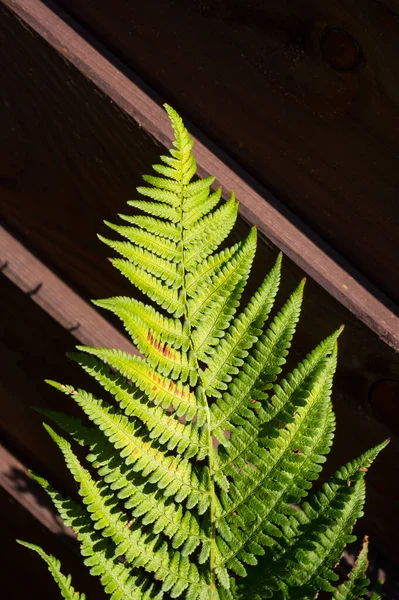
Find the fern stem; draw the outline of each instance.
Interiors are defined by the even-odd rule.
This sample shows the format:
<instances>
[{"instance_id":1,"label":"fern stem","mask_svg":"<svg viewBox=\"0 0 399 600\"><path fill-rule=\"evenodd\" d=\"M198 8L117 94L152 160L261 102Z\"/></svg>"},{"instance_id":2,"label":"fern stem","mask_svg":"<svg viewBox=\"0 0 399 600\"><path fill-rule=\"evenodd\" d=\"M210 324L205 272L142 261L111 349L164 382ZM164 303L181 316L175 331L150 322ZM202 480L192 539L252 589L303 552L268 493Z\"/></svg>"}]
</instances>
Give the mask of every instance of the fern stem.
<instances>
[{"instance_id":1,"label":"fern stem","mask_svg":"<svg viewBox=\"0 0 399 600\"><path fill-rule=\"evenodd\" d=\"M210 548L209 563L210 567L209 571L210 581L210 600L215 600L219 597L216 590L215 570L216 562L216 501L215 503L216 495L214 475L215 471L213 441L211 431L211 414L204 387L197 384L196 393L197 401L199 400L203 406L206 412L206 423L208 430L208 457L209 479L209 493L211 498L209 511L210 517ZM188 313L187 290L187 282L186 280L188 272L186 268L184 244L185 240L184 238L185 230L183 222L184 218L184 183L181 182L179 195L180 197L180 203L179 220L178 225L180 234L181 256L181 264L183 269L182 278L181 298L184 309L182 317L183 323L183 330L187 331L190 345L189 350L193 357L195 368L199 376L201 383L203 383L202 376L203 372L199 365L197 354L195 350L193 342L191 322Z\"/></svg>"}]
</instances>

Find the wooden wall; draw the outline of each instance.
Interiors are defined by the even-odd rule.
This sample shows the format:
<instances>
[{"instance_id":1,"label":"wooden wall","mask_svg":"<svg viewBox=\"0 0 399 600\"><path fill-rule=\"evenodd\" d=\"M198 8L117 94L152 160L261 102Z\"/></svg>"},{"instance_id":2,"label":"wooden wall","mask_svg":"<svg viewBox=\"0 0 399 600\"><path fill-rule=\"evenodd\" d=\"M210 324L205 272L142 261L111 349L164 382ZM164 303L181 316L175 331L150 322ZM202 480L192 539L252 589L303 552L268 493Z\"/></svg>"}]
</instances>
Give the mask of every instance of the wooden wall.
<instances>
[{"instance_id":1,"label":"wooden wall","mask_svg":"<svg viewBox=\"0 0 399 600\"><path fill-rule=\"evenodd\" d=\"M155 2L118 4L111 20L106 3L63 1L70 11L161 93L195 121L201 170L214 170L219 182L233 181L242 202L242 215L253 222L290 256L285 258L280 304L304 274L316 277L308 281L303 316L290 361L293 365L323 337L344 322L334 400L338 421L337 437L328 471L390 435L393 441L368 475L368 506L359 530L368 532L378 548L397 562L399 447L398 381L399 377L398 322L392 300L397 292L397 211L392 190L396 187L394 146L395 108L389 127L388 92L374 98L381 86L372 78L364 57L372 35L363 37L361 62L349 71L341 68L350 55L327 40L322 54L320 48L321 31L351 24L359 34L357 3L332 3L326 14L312 2L302 2L304 29L289 11L289 3L257 5L247 14L242 4L193 2L189 14L182 3L172 1L168 12ZM0 215L6 229L0 236L0 333L2 410L0 428L3 443L21 462L22 466L37 469L64 490L74 492L57 455L40 426L40 418L29 409L33 405L65 409L68 403L41 382L46 376L77 383L81 374L63 356L82 335L87 343L127 344L114 322L106 324L86 303L87 299L133 292L111 266L95 234L106 232L102 220L116 217L164 146L169 144L167 121L158 106L161 98L139 83L138 77L53 5L46 6L38 0L0 0L0 40L6 58L0 72ZM275 259L277 247L262 234L250 288L254 288ZM17 487L13 496L7 540L12 540L22 509ZM394 57L394 42L376 35L374 58L381 65L378 49ZM340 58L339 69L325 62L325 54L331 45ZM388 87L396 62L377 71ZM242 237L250 225L241 217L232 239ZM364 15L375 30L378 21L368 2ZM166 43L166 24L174 22L173 43ZM25 550L13 549L15 560L27 560ZM210 133L223 149L211 145L203 132ZM344 102L356 79L357 92ZM292 40L304 48L297 58ZM185 48L185 60L178 56L177 47ZM290 209L304 217L304 226ZM258 54L267 41L269 52ZM262 56L268 69L255 61ZM361 92L369 102L362 106ZM262 184L276 192L278 200ZM302 263L302 250L309 258ZM243 170L244 165L258 180Z\"/></svg>"}]
</instances>

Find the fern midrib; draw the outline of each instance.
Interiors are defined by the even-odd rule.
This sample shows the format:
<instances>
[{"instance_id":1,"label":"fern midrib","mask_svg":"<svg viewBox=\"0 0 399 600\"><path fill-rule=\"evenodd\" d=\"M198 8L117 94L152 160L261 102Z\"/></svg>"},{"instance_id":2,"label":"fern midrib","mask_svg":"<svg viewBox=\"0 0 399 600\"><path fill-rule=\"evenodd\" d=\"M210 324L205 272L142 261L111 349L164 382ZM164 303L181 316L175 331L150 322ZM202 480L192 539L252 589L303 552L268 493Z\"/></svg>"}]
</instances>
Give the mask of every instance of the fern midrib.
<instances>
[{"instance_id":1,"label":"fern midrib","mask_svg":"<svg viewBox=\"0 0 399 600\"><path fill-rule=\"evenodd\" d=\"M213 453L213 445L211 429L211 414L205 393L203 399L208 431L208 465L209 469L210 519L210 546L209 565L210 587L210 600L217 598L215 575L216 559L216 517L215 488L214 473L215 467ZM184 235L185 231L184 224L184 191L185 185L181 180L180 201L180 212L179 219L181 254L181 264L183 269L182 278L182 287L181 291L183 307L183 314L184 324L187 328L189 340L190 348L199 377L202 383L202 370L199 365L197 354L194 347L192 334L191 321L188 314L189 310L188 303L186 283L186 277L190 274L186 267L185 256L185 243Z\"/></svg>"}]
</instances>

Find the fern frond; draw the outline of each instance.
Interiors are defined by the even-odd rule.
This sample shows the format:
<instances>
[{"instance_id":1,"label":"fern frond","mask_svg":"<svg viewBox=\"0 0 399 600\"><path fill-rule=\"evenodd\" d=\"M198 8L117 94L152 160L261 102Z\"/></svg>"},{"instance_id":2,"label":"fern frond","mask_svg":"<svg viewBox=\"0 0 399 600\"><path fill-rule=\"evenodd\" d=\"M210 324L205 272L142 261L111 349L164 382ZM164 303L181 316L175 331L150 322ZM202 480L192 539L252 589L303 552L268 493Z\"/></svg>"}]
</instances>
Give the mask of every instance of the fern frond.
<instances>
[{"instance_id":1,"label":"fern frond","mask_svg":"<svg viewBox=\"0 0 399 600\"><path fill-rule=\"evenodd\" d=\"M179 219L179 213L177 209L161 202L149 202L141 200L132 200L128 201L128 205L134 208L136 208L151 215L170 221L172 223L178 223Z\"/></svg>"},{"instance_id":2,"label":"fern frond","mask_svg":"<svg viewBox=\"0 0 399 600\"><path fill-rule=\"evenodd\" d=\"M245 309L235 320L218 345L217 351L213 348L202 377L206 395L220 395L220 389L227 389L227 383L231 380L233 375L237 374L245 359L249 355L249 351L257 341L261 333L268 315L273 305L278 289L280 279L281 259L281 254L274 267ZM205 361L205 357L200 354L200 358Z\"/></svg>"},{"instance_id":3,"label":"fern frond","mask_svg":"<svg viewBox=\"0 0 399 600\"><path fill-rule=\"evenodd\" d=\"M95 305L109 310L119 317L123 322L126 329L136 344L139 339L135 322L138 318L143 322L147 323L148 328L155 337L177 349L189 350L190 344L190 339L180 320L166 317L151 306L134 299L125 297L115 297L110 299L94 301Z\"/></svg>"},{"instance_id":4,"label":"fern frond","mask_svg":"<svg viewBox=\"0 0 399 600\"><path fill-rule=\"evenodd\" d=\"M210 502L209 493L206 489L204 483L207 478L206 472L198 474L188 461L179 456L167 455L150 439L143 438L141 425L131 423L127 417L121 415L111 407L102 403L86 392L79 391L75 394L74 399L87 415L104 433L124 461L126 465L132 465L133 472L139 472L152 483L162 490L165 497L174 496L177 502L187 499L187 506L191 508L198 505L199 514L204 513ZM56 433L51 433L53 438ZM52 382L55 387L58 385Z\"/></svg>"},{"instance_id":5,"label":"fern frond","mask_svg":"<svg viewBox=\"0 0 399 600\"><path fill-rule=\"evenodd\" d=\"M275 538L280 538L282 534L279 528L284 524L284 506L287 500L297 502L305 495L310 483L318 474L317 464L323 461L323 456L329 449L329 438L326 431L330 424L327 419L332 378L336 363L336 356L332 355L329 360L325 360L322 367L315 367L311 373L314 380L311 394L307 395L305 404L294 409L288 408L290 419L284 426L280 426L278 438L264 435L256 441L239 448L239 455L236 450L233 456L227 452L220 469L229 482L228 494L222 491L222 503L225 509L220 518L223 522L222 535L227 526L229 532L229 550L224 543L223 562L242 573L243 567L242 563L257 564L255 554L263 554L262 546L273 546ZM324 441L325 445L320 447L320 438ZM306 384L302 389L302 394L306 393ZM318 375L313 374L318 369ZM313 468L309 470L309 463Z\"/></svg>"},{"instance_id":6,"label":"fern frond","mask_svg":"<svg viewBox=\"0 0 399 600\"><path fill-rule=\"evenodd\" d=\"M161 600L164 596L160 585L152 582L145 573L135 573L122 563L119 556L113 556L112 546L110 540L103 539L92 529L90 518L86 510L69 498L65 498L60 494L43 478L33 474L34 478L48 494L65 524L73 529L80 543L80 551L84 559L84 563L89 569L93 576L99 577L106 593L114 600L124 600L128 598L132 600ZM165 573L166 569L163 564L157 573L161 575Z\"/></svg>"},{"instance_id":7,"label":"fern frond","mask_svg":"<svg viewBox=\"0 0 399 600\"><path fill-rule=\"evenodd\" d=\"M176 449L178 453L188 458L195 456L201 461L207 456L208 448L206 431L200 428L197 421L183 423L176 419L170 411L166 411L159 406L150 402L147 395L136 389L122 377L109 373L108 366L92 357L81 353L69 354L85 371L95 379L111 394L127 416L135 416L143 422L148 429L150 439L156 439L161 444L167 444L168 451Z\"/></svg>"},{"instance_id":8,"label":"fern frond","mask_svg":"<svg viewBox=\"0 0 399 600\"><path fill-rule=\"evenodd\" d=\"M206 530L206 524L201 521L195 513L183 509L181 504L177 505L163 496L155 486L149 486L145 478L132 477L132 472L125 464L121 464L113 454L112 446L100 429L84 427L80 420L56 411L50 411L39 409L39 412L50 419L71 436L75 442L82 446L91 448L87 459L98 472L99 477L108 484L133 520L140 519L143 526L151 525L154 534L162 533L171 539L173 549L181 548L181 554L188 557L199 545L206 546L210 543Z\"/></svg>"},{"instance_id":9,"label":"fern frond","mask_svg":"<svg viewBox=\"0 0 399 600\"><path fill-rule=\"evenodd\" d=\"M229 386L228 391L211 405L211 414L212 432L221 442L223 438L223 432L227 429L229 430L236 425L244 425L248 423L250 428L253 420L259 421L258 413L264 410L262 402L267 399L265 391L275 380L283 365L299 318L302 303L304 282L302 282L273 320L269 328L258 340L251 355L247 359L245 366ZM249 433L252 437L255 432L251 429Z\"/></svg>"},{"instance_id":10,"label":"fern frond","mask_svg":"<svg viewBox=\"0 0 399 600\"><path fill-rule=\"evenodd\" d=\"M356 520L362 515L365 497L364 476L370 465L382 449L386 446L386 442L365 453L357 459L349 463L337 471L322 487L297 509L293 511L283 530L285 537L284 542L273 548L273 557L266 566L259 583L259 577L255 591L246 589L244 597L254 600L270 596L270 592L280 590L284 597L305 598L314 598L319 590L335 592L331 582L337 580L338 576L334 573L333 568L340 558L345 545L355 539L351 533Z\"/></svg>"},{"instance_id":11,"label":"fern frond","mask_svg":"<svg viewBox=\"0 0 399 600\"><path fill-rule=\"evenodd\" d=\"M129 242L122 242L109 240L102 236L97 237L102 241L125 258L132 264L142 268L154 277L162 280L165 284L173 289L181 287L182 282L182 278L177 264L163 258Z\"/></svg>"},{"instance_id":12,"label":"fern frond","mask_svg":"<svg viewBox=\"0 0 399 600\"><path fill-rule=\"evenodd\" d=\"M150 216L138 215L133 216L120 214L120 218L134 225L136 225L144 230L162 238L165 238L172 241L177 241L179 238L179 229L178 225L156 218Z\"/></svg>"},{"instance_id":13,"label":"fern frond","mask_svg":"<svg viewBox=\"0 0 399 600\"><path fill-rule=\"evenodd\" d=\"M148 231L139 227L125 226L116 225L104 220L104 222L107 226L118 233L130 242L155 254L171 262L179 260L180 256L178 245L172 240L165 238L158 234L151 233Z\"/></svg>"},{"instance_id":14,"label":"fern frond","mask_svg":"<svg viewBox=\"0 0 399 600\"><path fill-rule=\"evenodd\" d=\"M66 600L85 600L87 596L83 593L81 594L75 591L71 583L71 575L66 576L61 573L61 563L54 557L45 553L41 548L36 545L23 541L17 540L18 543L23 546L36 552L47 564L49 570L60 590L62 597Z\"/></svg>"},{"instance_id":15,"label":"fern frond","mask_svg":"<svg viewBox=\"0 0 399 600\"><path fill-rule=\"evenodd\" d=\"M232 193L230 200L214 211L206 215L195 223L188 231L184 240L186 270L190 273L195 273L199 264L213 253L227 237L236 222L238 211L238 204L234 197L234 193Z\"/></svg>"},{"instance_id":16,"label":"fern frond","mask_svg":"<svg viewBox=\"0 0 399 600\"><path fill-rule=\"evenodd\" d=\"M323 341L289 372L282 372L301 312L304 279L276 315L270 316L280 283L281 255L248 303L242 298L255 256L257 239L255 227L244 240L231 245L228 238L239 211L234 194L225 202L220 189L213 190L214 177L197 178L193 142L179 115L166 105L175 136L172 148L137 189L140 198L127 203L139 214L121 215L124 225L105 223L121 240L99 238L120 256L110 261L150 301L149 305L130 297L117 297L93 302L119 317L141 356L113 349L81 347L70 357L102 387L103 399L69 385L48 382L76 402L85 415L85 422L54 411L40 411L68 436L66 440L46 424L79 488L80 504L61 497L46 481L36 477L49 494L66 524L74 527L86 565L114 600L241 600L313 600L321 589L337 599L365 595L365 548L347 582L336 588L334 566L352 535L353 525L362 514L365 494L364 474L383 444L341 468L316 493L310 491L331 448L336 424L331 399L340 329ZM79 457L72 449L80 445Z\"/></svg>"},{"instance_id":17,"label":"fern frond","mask_svg":"<svg viewBox=\"0 0 399 600\"><path fill-rule=\"evenodd\" d=\"M225 310L234 289L240 281L240 293L236 300L238 300L249 274L256 248L256 230L252 229L250 234L244 242L240 244L235 253L215 271L210 273L205 281L201 280L200 284L190 288L190 297L187 307L187 314L192 324L197 326L198 337L202 334L202 329L208 331L210 322L214 329L220 315Z\"/></svg>"},{"instance_id":18,"label":"fern frond","mask_svg":"<svg viewBox=\"0 0 399 600\"><path fill-rule=\"evenodd\" d=\"M181 317L184 311L184 306L176 288L167 286L162 280L148 272L145 268L138 267L129 261L122 259L111 259L111 263L134 285L142 292L148 296L152 300L160 305L164 309L175 317Z\"/></svg>"},{"instance_id":19,"label":"fern frond","mask_svg":"<svg viewBox=\"0 0 399 600\"><path fill-rule=\"evenodd\" d=\"M147 363L139 357L125 353L120 351L79 346L78 349L87 353L95 356L116 370L127 379L131 381L141 390L149 396L147 397L157 405L161 405L165 410L172 406L178 417L184 416L187 421L191 421L195 415L199 425L203 425L206 419L205 408L199 405L195 395L187 384L182 384L180 381L176 383L172 380L160 374L157 370L151 369Z\"/></svg>"},{"instance_id":20,"label":"fern frond","mask_svg":"<svg viewBox=\"0 0 399 600\"><path fill-rule=\"evenodd\" d=\"M338 587L334 589L333 596L332 595L333 600L357 600L364 597L368 590L369 580L366 575L366 573L368 566L368 537L366 536L363 542L362 548L351 571L347 580Z\"/></svg>"}]
</instances>

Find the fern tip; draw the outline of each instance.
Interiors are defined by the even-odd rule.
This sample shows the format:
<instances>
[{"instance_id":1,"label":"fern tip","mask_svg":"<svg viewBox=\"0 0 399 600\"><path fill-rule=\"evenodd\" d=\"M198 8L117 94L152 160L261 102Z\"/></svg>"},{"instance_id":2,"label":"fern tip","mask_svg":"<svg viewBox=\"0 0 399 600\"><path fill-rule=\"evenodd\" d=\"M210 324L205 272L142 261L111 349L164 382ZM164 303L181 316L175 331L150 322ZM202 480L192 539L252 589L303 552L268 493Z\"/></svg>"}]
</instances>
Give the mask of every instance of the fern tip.
<instances>
[{"instance_id":1,"label":"fern tip","mask_svg":"<svg viewBox=\"0 0 399 600\"><path fill-rule=\"evenodd\" d=\"M45 379L44 382L49 385L58 389L58 388L60 384L57 382L53 380L49 379Z\"/></svg>"}]
</instances>

